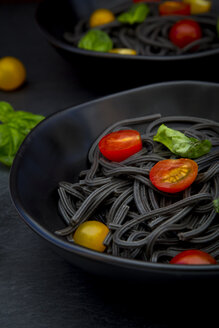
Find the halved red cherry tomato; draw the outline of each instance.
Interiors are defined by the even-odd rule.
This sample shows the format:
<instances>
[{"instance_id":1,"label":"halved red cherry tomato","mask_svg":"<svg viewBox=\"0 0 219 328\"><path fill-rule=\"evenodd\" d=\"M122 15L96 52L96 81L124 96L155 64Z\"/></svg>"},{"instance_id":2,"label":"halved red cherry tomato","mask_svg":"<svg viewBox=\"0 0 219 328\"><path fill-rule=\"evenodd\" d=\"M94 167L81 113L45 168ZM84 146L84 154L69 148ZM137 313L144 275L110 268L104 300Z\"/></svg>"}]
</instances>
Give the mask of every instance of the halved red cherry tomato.
<instances>
[{"instance_id":1,"label":"halved red cherry tomato","mask_svg":"<svg viewBox=\"0 0 219 328\"><path fill-rule=\"evenodd\" d=\"M202 31L200 26L196 21L189 19L185 20L181 20L174 24L171 28L169 32L169 38L173 44L174 44L180 48L184 48L187 45L194 41L199 40L202 36Z\"/></svg>"},{"instance_id":2,"label":"halved red cherry tomato","mask_svg":"<svg viewBox=\"0 0 219 328\"><path fill-rule=\"evenodd\" d=\"M180 192L188 187L193 183L196 178L198 171L198 166L196 162L190 159L183 158L179 159L168 159L160 161L153 166L149 173L149 177L153 185L158 189L165 192L172 193Z\"/></svg>"},{"instance_id":3,"label":"halved red cherry tomato","mask_svg":"<svg viewBox=\"0 0 219 328\"><path fill-rule=\"evenodd\" d=\"M167 1L159 5L159 13L161 16L168 15L190 15L190 4L186 3L179 2L173 1Z\"/></svg>"},{"instance_id":4,"label":"halved red cherry tomato","mask_svg":"<svg viewBox=\"0 0 219 328\"><path fill-rule=\"evenodd\" d=\"M142 142L141 137L138 131L134 130L121 130L119 131L113 132L105 136L100 140L99 145L100 152L108 159L112 161L119 162L124 160L142 149Z\"/></svg>"},{"instance_id":5,"label":"halved red cherry tomato","mask_svg":"<svg viewBox=\"0 0 219 328\"><path fill-rule=\"evenodd\" d=\"M183 264L190 265L215 264L217 263L215 259L209 254L200 250L192 249L194 250L188 250L181 252L171 259L170 264Z\"/></svg>"}]
</instances>

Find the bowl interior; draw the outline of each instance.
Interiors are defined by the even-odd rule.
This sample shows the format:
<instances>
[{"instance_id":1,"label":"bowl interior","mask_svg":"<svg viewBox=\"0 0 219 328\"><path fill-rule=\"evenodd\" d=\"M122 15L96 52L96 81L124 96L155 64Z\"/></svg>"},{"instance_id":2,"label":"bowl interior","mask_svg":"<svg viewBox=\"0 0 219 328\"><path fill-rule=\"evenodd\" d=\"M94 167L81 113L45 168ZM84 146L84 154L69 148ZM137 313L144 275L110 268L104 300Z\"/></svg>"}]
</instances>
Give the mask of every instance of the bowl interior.
<instances>
[{"instance_id":1,"label":"bowl interior","mask_svg":"<svg viewBox=\"0 0 219 328\"><path fill-rule=\"evenodd\" d=\"M73 253L82 251L85 257L91 252L69 243L63 238L55 235L54 231L66 226L58 213L57 204L58 197L57 188L59 181L75 181L80 171L87 166L87 153L92 143L104 129L113 123L122 119L158 113L164 116L175 115L187 115L207 118L215 121L219 120L218 106L219 102L219 86L211 83L193 82L171 82L142 87L110 96L61 111L49 117L40 123L26 138L19 150L12 166L10 177L10 190L13 202L24 221L37 233L59 247L60 239L67 250ZM107 261L108 255L95 252L95 256ZM133 260L128 260L126 264L130 264Z\"/></svg>"}]
</instances>

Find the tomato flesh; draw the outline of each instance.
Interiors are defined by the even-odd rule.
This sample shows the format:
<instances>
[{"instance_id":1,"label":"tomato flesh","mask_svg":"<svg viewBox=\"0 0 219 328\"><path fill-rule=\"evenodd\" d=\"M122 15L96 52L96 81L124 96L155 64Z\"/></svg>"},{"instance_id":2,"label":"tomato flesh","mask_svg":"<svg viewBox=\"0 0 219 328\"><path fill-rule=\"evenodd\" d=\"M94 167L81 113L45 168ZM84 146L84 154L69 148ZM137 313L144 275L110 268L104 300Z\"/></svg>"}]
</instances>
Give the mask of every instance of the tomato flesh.
<instances>
[{"instance_id":1,"label":"tomato flesh","mask_svg":"<svg viewBox=\"0 0 219 328\"><path fill-rule=\"evenodd\" d=\"M198 166L196 162L190 159L182 158L180 159L169 159L160 161L153 166L149 173L149 177L153 185L158 189L162 191L170 193L174 193L179 192L189 187L193 183L197 176L198 170Z\"/></svg>"},{"instance_id":2,"label":"tomato flesh","mask_svg":"<svg viewBox=\"0 0 219 328\"><path fill-rule=\"evenodd\" d=\"M196 21L188 19L189 20L181 20L174 24L171 28L169 32L169 37L170 41L178 47L183 48L189 44L195 41L200 39L202 36L202 31L200 26ZM198 48L194 48L195 51Z\"/></svg>"},{"instance_id":3,"label":"tomato flesh","mask_svg":"<svg viewBox=\"0 0 219 328\"><path fill-rule=\"evenodd\" d=\"M190 15L190 6L188 3L184 3L173 1L167 1L159 5L159 13L161 16L168 15Z\"/></svg>"},{"instance_id":4,"label":"tomato flesh","mask_svg":"<svg viewBox=\"0 0 219 328\"><path fill-rule=\"evenodd\" d=\"M217 263L215 259L209 254L200 250L192 249L194 250L187 250L180 253L171 259L170 264L183 264L190 265L215 264Z\"/></svg>"},{"instance_id":5,"label":"tomato flesh","mask_svg":"<svg viewBox=\"0 0 219 328\"><path fill-rule=\"evenodd\" d=\"M73 238L76 244L95 250L100 252L104 252L105 248L103 242L107 235L109 231L108 227L104 224L98 221L92 220L94 221L87 221L81 224L76 230L73 236Z\"/></svg>"},{"instance_id":6,"label":"tomato flesh","mask_svg":"<svg viewBox=\"0 0 219 328\"><path fill-rule=\"evenodd\" d=\"M101 152L103 156L112 161L119 162L124 160L131 156L142 149L142 142L141 137L139 132L135 130L121 130L119 131L113 132L109 134L108 134L101 139L98 145L99 145L100 152Z\"/></svg>"}]
</instances>

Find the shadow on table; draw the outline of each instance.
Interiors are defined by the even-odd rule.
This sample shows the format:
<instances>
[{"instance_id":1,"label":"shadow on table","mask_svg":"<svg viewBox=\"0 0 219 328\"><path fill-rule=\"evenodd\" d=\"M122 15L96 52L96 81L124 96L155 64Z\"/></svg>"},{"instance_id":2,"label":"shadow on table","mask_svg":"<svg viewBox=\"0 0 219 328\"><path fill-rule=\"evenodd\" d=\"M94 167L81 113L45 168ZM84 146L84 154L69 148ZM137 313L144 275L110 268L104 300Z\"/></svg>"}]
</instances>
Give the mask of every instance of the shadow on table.
<instances>
[{"instance_id":1,"label":"shadow on table","mask_svg":"<svg viewBox=\"0 0 219 328\"><path fill-rule=\"evenodd\" d=\"M217 304L215 297L218 293L219 289L215 282L201 283L194 284L194 282L168 284L154 283L147 285L132 284L119 281L108 281L101 279L97 282L95 278L91 283L91 287L96 296L114 312L120 311L118 313L125 315L128 319L132 320L136 318L141 321L150 322L154 324L162 325L174 326L174 327L194 325L205 323L209 324L215 322L215 317L214 315Z\"/></svg>"},{"instance_id":2,"label":"shadow on table","mask_svg":"<svg viewBox=\"0 0 219 328\"><path fill-rule=\"evenodd\" d=\"M212 67L217 67L218 60L218 56L213 56L210 58L197 58L195 64L190 61L184 61L180 62L168 60L170 62L158 61L155 63L152 61L138 61L134 62L124 59L118 59L116 62L112 60L107 61L107 59L95 57L84 57L79 55L68 53L58 48L58 51L67 61L69 65L69 70L73 69L74 73L80 82L82 87L95 91L100 90L104 93L113 93L145 85L161 82L189 80L212 82L218 82L218 75ZM209 61L211 62L211 66L209 68Z\"/></svg>"}]
</instances>

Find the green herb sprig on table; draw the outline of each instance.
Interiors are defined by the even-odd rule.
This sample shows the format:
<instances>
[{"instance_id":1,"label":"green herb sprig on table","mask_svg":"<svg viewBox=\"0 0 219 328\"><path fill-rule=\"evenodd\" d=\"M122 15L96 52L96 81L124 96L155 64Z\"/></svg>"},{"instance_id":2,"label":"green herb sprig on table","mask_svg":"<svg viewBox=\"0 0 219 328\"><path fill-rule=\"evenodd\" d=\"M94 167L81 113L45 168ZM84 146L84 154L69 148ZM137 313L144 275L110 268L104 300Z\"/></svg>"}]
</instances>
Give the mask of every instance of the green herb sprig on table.
<instances>
[{"instance_id":1,"label":"green herb sprig on table","mask_svg":"<svg viewBox=\"0 0 219 328\"><path fill-rule=\"evenodd\" d=\"M8 166L12 165L14 158L21 144L29 132L41 121L46 117L34 114L29 112L21 111L15 111L12 106L8 103L0 100L0 162Z\"/></svg>"}]
</instances>

